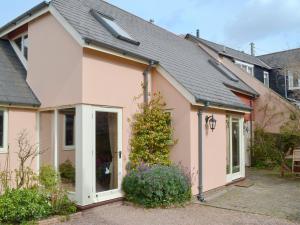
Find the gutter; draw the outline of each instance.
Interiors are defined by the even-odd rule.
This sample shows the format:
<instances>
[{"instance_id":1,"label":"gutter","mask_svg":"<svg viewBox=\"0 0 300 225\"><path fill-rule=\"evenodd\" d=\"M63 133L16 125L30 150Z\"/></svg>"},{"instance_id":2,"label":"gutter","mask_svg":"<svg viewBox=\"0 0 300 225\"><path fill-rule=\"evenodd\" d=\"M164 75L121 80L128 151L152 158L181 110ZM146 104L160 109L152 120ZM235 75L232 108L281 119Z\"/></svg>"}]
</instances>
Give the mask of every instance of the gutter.
<instances>
[{"instance_id":1,"label":"gutter","mask_svg":"<svg viewBox=\"0 0 300 225\"><path fill-rule=\"evenodd\" d=\"M251 107L243 106L236 106L228 104L220 103L207 100L199 98L196 98L196 102L199 103L209 103L209 105L212 109L214 107L212 106L219 107L224 107L228 108L228 112L229 111L232 109L240 110L242 111L251 112L252 110L252 108Z\"/></svg>"},{"instance_id":2,"label":"gutter","mask_svg":"<svg viewBox=\"0 0 300 225\"><path fill-rule=\"evenodd\" d=\"M88 45L92 45L91 44L96 46L106 48L106 49L114 51L121 54L125 56L130 56L147 62L151 62L151 60L154 64L158 64L158 61L148 58L138 54L133 53L111 45L100 42L89 38L83 38L84 42Z\"/></svg>"},{"instance_id":3,"label":"gutter","mask_svg":"<svg viewBox=\"0 0 300 225\"><path fill-rule=\"evenodd\" d=\"M203 162L203 152L204 148L203 137L203 112L209 107L210 103L211 102L205 102L205 106L198 110L198 172L198 189L199 193L197 197L197 199L201 202L205 202L205 200L203 190L203 179L204 175L203 171L204 169Z\"/></svg>"}]
</instances>

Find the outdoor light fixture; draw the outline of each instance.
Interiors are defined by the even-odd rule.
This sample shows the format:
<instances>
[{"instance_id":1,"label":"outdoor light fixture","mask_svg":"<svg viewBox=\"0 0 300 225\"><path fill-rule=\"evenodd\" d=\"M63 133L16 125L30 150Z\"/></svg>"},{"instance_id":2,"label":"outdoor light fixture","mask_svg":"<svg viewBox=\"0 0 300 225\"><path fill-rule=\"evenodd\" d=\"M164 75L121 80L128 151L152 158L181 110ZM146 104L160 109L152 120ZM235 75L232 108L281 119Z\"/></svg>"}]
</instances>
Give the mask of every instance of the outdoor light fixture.
<instances>
[{"instance_id":1,"label":"outdoor light fixture","mask_svg":"<svg viewBox=\"0 0 300 225\"><path fill-rule=\"evenodd\" d=\"M214 131L216 127L216 122L217 122L215 118L214 119L214 115L210 115L212 116L206 116L205 120L206 122L206 126L210 125L209 126L212 131Z\"/></svg>"}]
</instances>

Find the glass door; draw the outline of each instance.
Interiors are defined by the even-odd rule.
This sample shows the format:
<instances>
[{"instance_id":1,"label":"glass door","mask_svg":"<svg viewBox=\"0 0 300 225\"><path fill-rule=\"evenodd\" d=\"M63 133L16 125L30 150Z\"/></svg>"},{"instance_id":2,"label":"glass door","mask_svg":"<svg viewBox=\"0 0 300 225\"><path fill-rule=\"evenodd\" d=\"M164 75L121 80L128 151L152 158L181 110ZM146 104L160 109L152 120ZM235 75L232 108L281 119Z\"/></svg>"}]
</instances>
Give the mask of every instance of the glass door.
<instances>
[{"instance_id":1,"label":"glass door","mask_svg":"<svg viewBox=\"0 0 300 225\"><path fill-rule=\"evenodd\" d=\"M121 112L117 109L100 108L96 108L93 115L94 121L94 158L94 190L95 194L96 202L99 202L121 197L121 188L122 166L122 160L121 121Z\"/></svg>"},{"instance_id":2,"label":"glass door","mask_svg":"<svg viewBox=\"0 0 300 225\"><path fill-rule=\"evenodd\" d=\"M244 149L243 144L243 119L229 116L227 118L227 128L226 132L227 136L227 157L226 161L227 163L226 167L227 175L227 181L230 182L234 180L238 179L244 176L244 171L243 154Z\"/></svg>"}]
</instances>

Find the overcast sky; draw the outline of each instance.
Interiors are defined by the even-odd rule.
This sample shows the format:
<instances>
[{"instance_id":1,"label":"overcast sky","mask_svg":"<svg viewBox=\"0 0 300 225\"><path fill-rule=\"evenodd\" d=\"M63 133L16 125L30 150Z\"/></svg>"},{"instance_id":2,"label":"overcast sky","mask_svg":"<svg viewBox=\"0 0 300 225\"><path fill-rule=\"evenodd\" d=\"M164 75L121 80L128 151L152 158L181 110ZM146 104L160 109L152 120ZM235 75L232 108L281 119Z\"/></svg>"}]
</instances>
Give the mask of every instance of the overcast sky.
<instances>
[{"instance_id":1,"label":"overcast sky","mask_svg":"<svg viewBox=\"0 0 300 225\"><path fill-rule=\"evenodd\" d=\"M249 52L250 48L249 43L253 41L256 45L256 52L258 55L276 51L300 47L300 0L198 0L153 0L149 1L133 0L107 0L111 3L137 15L147 20L154 19L155 23L177 34L195 33L196 29L200 29L200 37L216 42L247 52ZM41 1L37 0L5 0L0 2L0 25L2 25Z\"/></svg>"}]
</instances>

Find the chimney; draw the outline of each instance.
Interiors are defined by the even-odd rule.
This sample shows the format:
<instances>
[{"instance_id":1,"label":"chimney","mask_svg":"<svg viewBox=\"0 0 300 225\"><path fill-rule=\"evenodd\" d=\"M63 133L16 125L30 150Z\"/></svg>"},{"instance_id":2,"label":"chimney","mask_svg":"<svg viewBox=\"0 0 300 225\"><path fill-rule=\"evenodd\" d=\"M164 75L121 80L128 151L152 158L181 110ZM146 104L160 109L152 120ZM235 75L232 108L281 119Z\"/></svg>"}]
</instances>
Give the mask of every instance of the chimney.
<instances>
[{"instance_id":1,"label":"chimney","mask_svg":"<svg viewBox=\"0 0 300 225\"><path fill-rule=\"evenodd\" d=\"M154 22L154 19L150 19L149 22L153 24L154 24L155 20Z\"/></svg>"},{"instance_id":2,"label":"chimney","mask_svg":"<svg viewBox=\"0 0 300 225\"><path fill-rule=\"evenodd\" d=\"M200 30L198 28L196 31L196 37L199 38L200 38Z\"/></svg>"},{"instance_id":3,"label":"chimney","mask_svg":"<svg viewBox=\"0 0 300 225\"><path fill-rule=\"evenodd\" d=\"M255 43L251 42L250 44L251 50L251 55L254 56L255 56Z\"/></svg>"}]
</instances>

